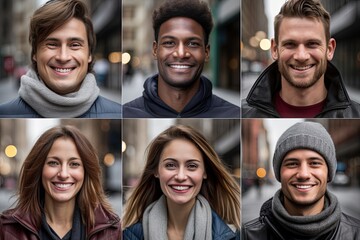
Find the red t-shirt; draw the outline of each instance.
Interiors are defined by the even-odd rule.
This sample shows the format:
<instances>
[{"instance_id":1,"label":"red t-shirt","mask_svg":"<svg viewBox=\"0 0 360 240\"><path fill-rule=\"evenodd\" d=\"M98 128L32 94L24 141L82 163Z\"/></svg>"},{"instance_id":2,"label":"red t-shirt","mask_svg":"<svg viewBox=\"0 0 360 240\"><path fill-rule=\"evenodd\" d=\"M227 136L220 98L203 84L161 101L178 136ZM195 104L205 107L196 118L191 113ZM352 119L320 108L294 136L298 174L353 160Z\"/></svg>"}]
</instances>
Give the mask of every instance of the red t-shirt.
<instances>
[{"instance_id":1,"label":"red t-shirt","mask_svg":"<svg viewBox=\"0 0 360 240\"><path fill-rule=\"evenodd\" d=\"M323 110L325 103L326 100L320 102L316 104L308 106L294 106L287 103L280 97L279 93L277 93L275 97L275 107L280 116L284 118L313 118Z\"/></svg>"}]
</instances>

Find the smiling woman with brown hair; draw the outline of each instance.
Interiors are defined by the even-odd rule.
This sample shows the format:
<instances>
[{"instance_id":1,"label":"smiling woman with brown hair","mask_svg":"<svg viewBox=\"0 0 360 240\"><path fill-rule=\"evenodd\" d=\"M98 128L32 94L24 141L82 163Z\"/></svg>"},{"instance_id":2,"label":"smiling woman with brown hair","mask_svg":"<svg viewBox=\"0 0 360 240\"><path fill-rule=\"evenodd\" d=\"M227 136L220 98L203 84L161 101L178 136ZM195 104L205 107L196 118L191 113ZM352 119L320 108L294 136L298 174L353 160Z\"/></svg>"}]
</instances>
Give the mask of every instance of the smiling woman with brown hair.
<instances>
[{"instance_id":1,"label":"smiling woman with brown hair","mask_svg":"<svg viewBox=\"0 0 360 240\"><path fill-rule=\"evenodd\" d=\"M112 210L103 190L101 180L101 170L95 150L86 137L77 129L71 126L61 126L52 128L43 133L37 141L24 162L20 172L17 204L15 208L6 211L1 215L0 224L0 239L80 239L120 239L121 231L119 218Z\"/></svg>"},{"instance_id":2,"label":"smiling woman with brown hair","mask_svg":"<svg viewBox=\"0 0 360 240\"><path fill-rule=\"evenodd\" d=\"M187 126L172 126L157 136L148 147L146 165L139 182L126 203L123 220L124 234L124 239L220 239L239 239L240 219L240 187L226 169L214 150L200 133Z\"/></svg>"}]
</instances>

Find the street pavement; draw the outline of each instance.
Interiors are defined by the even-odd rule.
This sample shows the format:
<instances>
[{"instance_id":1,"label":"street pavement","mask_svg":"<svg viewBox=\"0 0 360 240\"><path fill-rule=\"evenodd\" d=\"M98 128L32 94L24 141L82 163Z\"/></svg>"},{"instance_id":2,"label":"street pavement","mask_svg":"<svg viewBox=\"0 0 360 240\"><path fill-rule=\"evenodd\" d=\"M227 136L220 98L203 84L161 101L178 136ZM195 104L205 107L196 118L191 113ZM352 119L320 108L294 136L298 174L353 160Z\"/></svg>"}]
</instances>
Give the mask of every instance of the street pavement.
<instances>
[{"instance_id":1,"label":"street pavement","mask_svg":"<svg viewBox=\"0 0 360 240\"><path fill-rule=\"evenodd\" d=\"M277 182L272 185L267 184L267 185L262 186L260 190L255 187L250 188L242 197L241 207L242 211L241 210L242 222L245 223L259 216L260 209L263 203L267 200L272 197L277 190L281 188L280 183ZM336 187L328 186L329 191L336 195L340 203L342 211L356 218L360 219L360 210L359 206L360 198L360 188L356 187Z\"/></svg>"}]
</instances>

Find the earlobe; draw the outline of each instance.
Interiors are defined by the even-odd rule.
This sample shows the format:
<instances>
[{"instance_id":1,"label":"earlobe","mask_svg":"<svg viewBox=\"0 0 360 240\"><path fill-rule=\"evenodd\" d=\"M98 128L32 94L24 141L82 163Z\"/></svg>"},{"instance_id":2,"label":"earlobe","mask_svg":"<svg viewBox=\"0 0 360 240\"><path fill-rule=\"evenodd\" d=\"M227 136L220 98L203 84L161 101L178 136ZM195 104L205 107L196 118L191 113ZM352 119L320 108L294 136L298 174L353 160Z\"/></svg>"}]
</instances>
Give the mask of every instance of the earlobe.
<instances>
[{"instance_id":1,"label":"earlobe","mask_svg":"<svg viewBox=\"0 0 360 240\"><path fill-rule=\"evenodd\" d=\"M35 62L37 61L36 56L37 55L33 55L32 58Z\"/></svg>"},{"instance_id":2,"label":"earlobe","mask_svg":"<svg viewBox=\"0 0 360 240\"><path fill-rule=\"evenodd\" d=\"M155 60L157 60L157 42L155 41L153 41L153 46L152 53Z\"/></svg>"},{"instance_id":3,"label":"earlobe","mask_svg":"<svg viewBox=\"0 0 360 240\"><path fill-rule=\"evenodd\" d=\"M271 39L271 53L273 60L278 60L278 56L277 45L274 39Z\"/></svg>"},{"instance_id":4,"label":"earlobe","mask_svg":"<svg viewBox=\"0 0 360 240\"><path fill-rule=\"evenodd\" d=\"M89 64L92 60L92 55L89 55L88 62Z\"/></svg>"}]
</instances>

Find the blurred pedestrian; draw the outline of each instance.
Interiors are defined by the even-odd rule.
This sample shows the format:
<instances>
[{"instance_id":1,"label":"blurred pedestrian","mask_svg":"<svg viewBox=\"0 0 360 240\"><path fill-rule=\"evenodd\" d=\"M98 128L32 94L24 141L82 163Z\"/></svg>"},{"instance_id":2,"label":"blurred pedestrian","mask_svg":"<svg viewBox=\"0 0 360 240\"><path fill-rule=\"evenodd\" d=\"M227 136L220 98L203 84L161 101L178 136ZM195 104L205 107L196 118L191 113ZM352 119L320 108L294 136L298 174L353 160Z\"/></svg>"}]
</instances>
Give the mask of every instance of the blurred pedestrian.
<instances>
[{"instance_id":1,"label":"blurred pedestrian","mask_svg":"<svg viewBox=\"0 0 360 240\"><path fill-rule=\"evenodd\" d=\"M137 239L164 240L169 239L224 240L240 238L240 187L228 172L215 152L202 135L190 127L184 126L172 126L157 136L149 145L145 167L139 182L126 203L123 220L124 239Z\"/></svg>"},{"instance_id":2,"label":"blurred pedestrian","mask_svg":"<svg viewBox=\"0 0 360 240\"><path fill-rule=\"evenodd\" d=\"M212 93L212 84L202 73L205 62L209 61L210 53L209 36L213 26L213 22L211 13L207 3L199 0L171 0L163 2L160 7L153 12L153 27L155 38L153 45L153 57L157 61L158 73L150 77L145 81L144 86L143 96L125 104L124 107L124 118L161 118L165 117L170 118L240 118L240 108L220 98Z\"/></svg>"},{"instance_id":3,"label":"blurred pedestrian","mask_svg":"<svg viewBox=\"0 0 360 240\"><path fill-rule=\"evenodd\" d=\"M42 134L33 147L23 164L20 173L17 200L15 208L7 210L0 215L0 240L37 239L74 239L78 240L93 239L121 239L120 219L113 211L105 195L101 181L101 170L95 150L86 137L77 129L71 126L60 126L49 129Z\"/></svg>"},{"instance_id":4,"label":"blurred pedestrian","mask_svg":"<svg viewBox=\"0 0 360 240\"><path fill-rule=\"evenodd\" d=\"M330 37L330 15L323 7L320 0L290 0L285 2L275 19L274 23L275 39L271 39L271 51L272 57L275 61L262 73L253 86L246 99L242 101L242 118L292 118L296 117L303 118L360 118L360 105L350 99L340 74L336 67L330 62L333 58L336 46L336 40Z\"/></svg>"},{"instance_id":5,"label":"blurred pedestrian","mask_svg":"<svg viewBox=\"0 0 360 240\"><path fill-rule=\"evenodd\" d=\"M19 97L0 106L0 118L38 118L42 117L53 118L70 118L74 117L87 118L121 118L121 105L99 95L100 91L97 85L96 80L92 72L96 39L91 20L85 3L80 0L50 0L34 12L30 24L29 40L32 48L31 54L32 66L28 72L21 77L21 84L19 90Z\"/></svg>"},{"instance_id":6,"label":"blurred pedestrian","mask_svg":"<svg viewBox=\"0 0 360 240\"><path fill-rule=\"evenodd\" d=\"M276 179L281 183L281 189L276 192L272 198L268 200L262 205L259 218L244 224L242 228L243 239L254 240L281 239L326 239L330 240L347 239L360 239L360 220L354 218L342 212L337 197L330 192L327 188L327 184L332 182L336 171L337 163L334 143L329 134L321 124L312 122L302 122L294 125L287 129L280 137L277 142L273 158L273 168Z\"/></svg>"}]
</instances>

